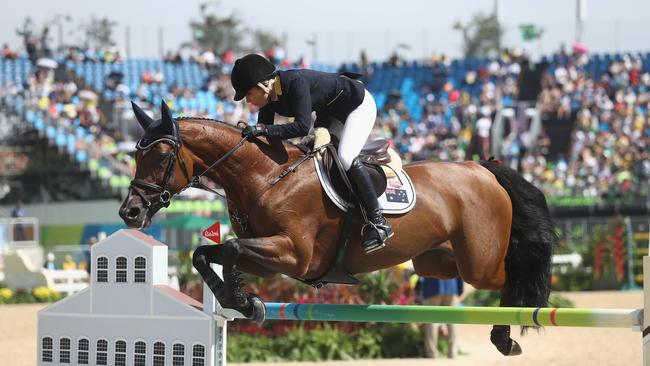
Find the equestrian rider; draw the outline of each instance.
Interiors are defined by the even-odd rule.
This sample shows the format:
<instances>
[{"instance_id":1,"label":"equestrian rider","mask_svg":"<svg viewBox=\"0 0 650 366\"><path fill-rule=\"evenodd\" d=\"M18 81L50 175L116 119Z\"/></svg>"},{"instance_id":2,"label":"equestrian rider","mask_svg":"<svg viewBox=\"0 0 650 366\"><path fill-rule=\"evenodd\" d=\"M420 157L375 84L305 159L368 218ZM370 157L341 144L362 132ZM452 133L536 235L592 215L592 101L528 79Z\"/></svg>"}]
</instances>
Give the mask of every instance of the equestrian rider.
<instances>
[{"instance_id":1,"label":"equestrian rider","mask_svg":"<svg viewBox=\"0 0 650 366\"><path fill-rule=\"evenodd\" d=\"M235 61L231 74L231 82L236 92L234 100L239 101L245 97L247 102L259 107L258 123L253 126L247 126L241 133L250 140L258 136L280 140L306 136L310 132L312 111L316 112L317 120L334 118L343 123L338 149L338 156L350 179L356 194L365 211L371 229L362 244L365 252L369 253L383 248L387 239L393 236L394 232L385 219L379 206L376 193L370 177L358 157L375 123L377 110L374 99L361 82L342 75L308 70L298 70L276 71L275 66L264 57L256 54L249 54ZM275 113L288 117L294 117L294 122L281 125L273 125Z\"/></svg>"}]
</instances>

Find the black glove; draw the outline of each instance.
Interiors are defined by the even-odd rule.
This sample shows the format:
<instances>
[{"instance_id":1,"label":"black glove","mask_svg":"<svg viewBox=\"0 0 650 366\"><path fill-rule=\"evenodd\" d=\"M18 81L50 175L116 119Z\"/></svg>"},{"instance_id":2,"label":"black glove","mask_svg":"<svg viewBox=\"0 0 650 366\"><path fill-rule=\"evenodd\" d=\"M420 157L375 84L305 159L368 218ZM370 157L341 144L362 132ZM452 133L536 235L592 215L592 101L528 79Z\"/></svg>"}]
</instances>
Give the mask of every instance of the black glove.
<instances>
[{"instance_id":1,"label":"black glove","mask_svg":"<svg viewBox=\"0 0 650 366\"><path fill-rule=\"evenodd\" d=\"M259 124L257 124L253 126L249 125L245 127L242 131L242 132L241 136L246 138L249 141L253 141L256 137L261 136L267 136L268 134L267 130L266 125L258 123Z\"/></svg>"}]
</instances>

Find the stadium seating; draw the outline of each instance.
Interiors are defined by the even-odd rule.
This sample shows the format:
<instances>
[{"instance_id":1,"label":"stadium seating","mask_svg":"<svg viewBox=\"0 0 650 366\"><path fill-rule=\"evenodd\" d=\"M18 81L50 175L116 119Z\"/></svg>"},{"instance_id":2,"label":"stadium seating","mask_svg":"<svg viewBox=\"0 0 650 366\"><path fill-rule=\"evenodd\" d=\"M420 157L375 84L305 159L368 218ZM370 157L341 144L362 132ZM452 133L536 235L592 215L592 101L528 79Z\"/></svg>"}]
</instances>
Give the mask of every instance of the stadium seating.
<instances>
[{"instance_id":1,"label":"stadium seating","mask_svg":"<svg viewBox=\"0 0 650 366\"><path fill-rule=\"evenodd\" d=\"M412 139L431 128L426 109L434 102L443 106L442 117L449 130L467 106L455 101L460 95L464 102L481 107L481 96L487 85L503 85L506 75L486 71L494 67L507 69L508 59L467 58L435 63L404 62L398 66L376 63L371 63L372 73L366 84L376 100L380 119L389 117L392 99L399 98L407 113L398 112L397 135L388 135L395 140L402 153L409 152ZM176 115L198 114L220 119L224 118L224 113L230 113L237 106L230 99L221 99L206 86L215 77L195 62L167 63L157 59L132 59L121 63L64 62L65 67L74 73L99 94L105 103L110 103L118 97L128 100L140 97L155 107L164 97L173 108ZM122 169L115 157L87 149L97 137L80 125L78 118L72 119L68 127L56 122L49 114L62 113L64 106L57 103L48 110L31 107L22 94L3 93L3 101L19 114L23 114L30 125L75 162L86 166L94 176L104 180L116 190L128 187L130 174ZM648 72L650 65L650 53L606 54L592 54L587 63L575 67L579 72L596 82L606 76L612 63L633 59L643 62L642 72ZM23 83L34 69L26 58L14 60L0 60L0 87L8 88L12 84ZM573 67L574 59L567 55L553 54L541 59L549 63L547 72L552 78L558 69ZM313 63L310 68L330 72L345 70L363 73L359 65L353 64L333 65ZM122 83L127 87L118 90L105 84L107 76L115 72L122 73ZM503 108L513 108L516 100L512 94L502 93L496 102ZM573 92L566 95L574 112L582 107L580 93ZM162 73L162 82L144 82L142 77L145 72ZM616 79L605 78L615 90L623 88ZM647 86L634 84L630 89L637 93L646 91ZM438 158L437 156L420 154L415 158ZM443 138L458 139L457 131ZM77 105L80 101L76 95L71 103ZM174 87L180 87L182 92L172 93ZM571 139L571 134L566 133L564 138ZM224 71L217 69L216 74ZM551 168L555 162L549 162Z\"/></svg>"}]
</instances>

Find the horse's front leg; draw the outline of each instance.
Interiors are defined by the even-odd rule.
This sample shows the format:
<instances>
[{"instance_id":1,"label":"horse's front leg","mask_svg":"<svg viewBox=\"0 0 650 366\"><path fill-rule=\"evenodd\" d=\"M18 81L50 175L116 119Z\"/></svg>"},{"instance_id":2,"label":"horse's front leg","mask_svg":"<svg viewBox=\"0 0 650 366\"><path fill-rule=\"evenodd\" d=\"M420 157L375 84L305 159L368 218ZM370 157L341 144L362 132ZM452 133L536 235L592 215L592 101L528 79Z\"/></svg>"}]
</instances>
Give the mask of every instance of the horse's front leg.
<instances>
[{"instance_id":1,"label":"horse's front leg","mask_svg":"<svg viewBox=\"0 0 650 366\"><path fill-rule=\"evenodd\" d=\"M194 254L194 265L204 278L223 307L237 310L246 316L259 322L263 321L264 313L263 305L256 296L241 291L243 284L239 273L236 269L236 263L243 262L249 265L253 262L261 267L255 272L279 272L287 274L292 274L298 272L298 256L291 240L285 236L271 236L273 237L228 240L224 244L199 247ZM213 272L209 265L205 266L205 262L222 264L224 281L219 284L212 276Z\"/></svg>"},{"instance_id":2,"label":"horse's front leg","mask_svg":"<svg viewBox=\"0 0 650 366\"><path fill-rule=\"evenodd\" d=\"M194 251L193 260L193 264L217 299L220 305L224 308L237 310L246 317L259 323L263 322L265 315L265 308L263 303L257 296L248 294L240 290L243 284L239 272L234 271L234 263L237 259L239 255L239 245L233 241L229 241L221 245L205 245L201 246ZM222 265L223 269L223 280L219 277L210 265L212 263L216 263Z\"/></svg>"},{"instance_id":3,"label":"horse's front leg","mask_svg":"<svg viewBox=\"0 0 650 366\"><path fill-rule=\"evenodd\" d=\"M194 268L198 271L201 276L219 302L222 303L225 296L225 292L224 283L209 264L214 263L218 263L217 254L221 248L217 245L202 245L194 251L192 259Z\"/></svg>"}]
</instances>

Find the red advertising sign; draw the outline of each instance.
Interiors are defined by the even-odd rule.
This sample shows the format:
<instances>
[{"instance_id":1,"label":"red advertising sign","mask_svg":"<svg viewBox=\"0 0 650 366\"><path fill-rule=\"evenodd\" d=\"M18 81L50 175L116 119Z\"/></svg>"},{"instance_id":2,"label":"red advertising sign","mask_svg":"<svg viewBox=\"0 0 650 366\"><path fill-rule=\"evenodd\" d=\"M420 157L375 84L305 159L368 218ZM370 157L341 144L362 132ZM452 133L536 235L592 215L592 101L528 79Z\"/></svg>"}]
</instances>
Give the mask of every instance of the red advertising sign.
<instances>
[{"instance_id":1,"label":"red advertising sign","mask_svg":"<svg viewBox=\"0 0 650 366\"><path fill-rule=\"evenodd\" d=\"M206 238L212 241L217 244L220 244L221 242L220 221L217 221L217 222L208 228L203 231L202 235Z\"/></svg>"}]
</instances>

